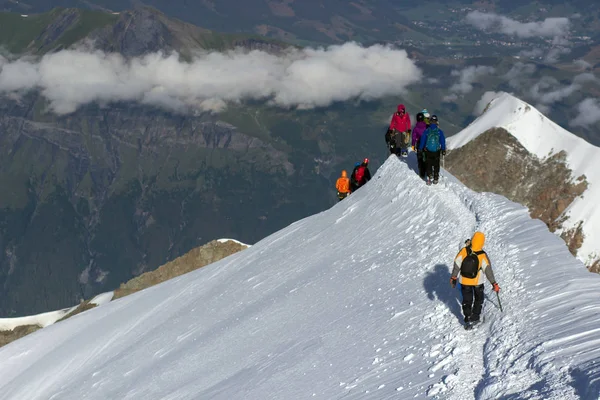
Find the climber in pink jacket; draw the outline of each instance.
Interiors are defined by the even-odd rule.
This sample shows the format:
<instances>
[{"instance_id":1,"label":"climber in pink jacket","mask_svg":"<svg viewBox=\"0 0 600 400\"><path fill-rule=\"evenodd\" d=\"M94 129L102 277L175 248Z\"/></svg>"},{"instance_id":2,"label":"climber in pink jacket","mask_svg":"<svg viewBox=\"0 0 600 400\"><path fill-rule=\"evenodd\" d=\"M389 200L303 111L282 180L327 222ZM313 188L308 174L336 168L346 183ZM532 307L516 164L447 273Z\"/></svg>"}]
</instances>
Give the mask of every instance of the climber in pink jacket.
<instances>
[{"instance_id":1,"label":"climber in pink jacket","mask_svg":"<svg viewBox=\"0 0 600 400\"><path fill-rule=\"evenodd\" d=\"M411 143L411 122L409 114L407 113L404 105L400 104L397 109L398 111L393 115L389 130L392 135L396 137L395 141L397 150L402 157L406 157L408 154L408 149Z\"/></svg>"},{"instance_id":2,"label":"climber in pink jacket","mask_svg":"<svg viewBox=\"0 0 600 400\"><path fill-rule=\"evenodd\" d=\"M393 115L390 126L390 129L396 129L399 133L406 132L411 132L411 122L409 114L407 113L404 105L400 104L397 108L398 111Z\"/></svg>"}]
</instances>

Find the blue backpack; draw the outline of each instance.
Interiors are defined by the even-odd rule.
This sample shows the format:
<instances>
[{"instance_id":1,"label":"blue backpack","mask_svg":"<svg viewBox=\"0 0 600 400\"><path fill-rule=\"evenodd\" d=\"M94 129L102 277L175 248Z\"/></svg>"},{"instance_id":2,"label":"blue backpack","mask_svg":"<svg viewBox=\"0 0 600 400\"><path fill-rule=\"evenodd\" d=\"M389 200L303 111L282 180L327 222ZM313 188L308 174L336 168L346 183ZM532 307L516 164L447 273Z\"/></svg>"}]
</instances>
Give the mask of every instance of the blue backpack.
<instances>
[{"instance_id":1,"label":"blue backpack","mask_svg":"<svg viewBox=\"0 0 600 400\"><path fill-rule=\"evenodd\" d=\"M437 127L429 126L427 134L427 138L425 147L427 151L433 152L437 152L441 149L440 140L440 135L439 130Z\"/></svg>"}]
</instances>

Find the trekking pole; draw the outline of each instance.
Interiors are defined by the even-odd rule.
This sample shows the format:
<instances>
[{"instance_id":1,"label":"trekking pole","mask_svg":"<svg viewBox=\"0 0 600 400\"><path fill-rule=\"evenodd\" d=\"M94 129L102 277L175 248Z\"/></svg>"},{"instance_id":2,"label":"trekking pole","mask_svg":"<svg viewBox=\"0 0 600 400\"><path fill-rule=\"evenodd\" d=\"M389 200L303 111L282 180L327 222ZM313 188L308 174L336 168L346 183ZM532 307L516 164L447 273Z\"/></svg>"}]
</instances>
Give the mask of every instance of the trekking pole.
<instances>
[{"instance_id":1,"label":"trekking pole","mask_svg":"<svg viewBox=\"0 0 600 400\"><path fill-rule=\"evenodd\" d=\"M499 294L500 293L496 292L499 305L499 307L501 311L502 313L503 311L503 310L500 299Z\"/></svg>"}]
</instances>

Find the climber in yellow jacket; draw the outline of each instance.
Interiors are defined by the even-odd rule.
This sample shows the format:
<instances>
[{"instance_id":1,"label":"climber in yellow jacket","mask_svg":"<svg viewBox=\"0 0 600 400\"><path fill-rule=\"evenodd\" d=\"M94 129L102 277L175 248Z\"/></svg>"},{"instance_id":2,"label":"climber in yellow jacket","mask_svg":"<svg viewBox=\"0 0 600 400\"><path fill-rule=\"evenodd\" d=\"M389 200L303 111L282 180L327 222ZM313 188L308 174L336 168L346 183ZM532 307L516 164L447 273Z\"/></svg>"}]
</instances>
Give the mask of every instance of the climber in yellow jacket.
<instances>
[{"instance_id":1,"label":"climber in yellow jacket","mask_svg":"<svg viewBox=\"0 0 600 400\"><path fill-rule=\"evenodd\" d=\"M345 198L351 193L350 186L350 180L347 175L347 171L343 170L340 177L337 179L336 184L337 194L339 201L343 200Z\"/></svg>"},{"instance_id":2,"label":"climber in yellow jacket","mask_svg":"<svg viewBox=\"0 0 600 400\"><path fill-rule=\"evenodd\" d=\"M468 326L479 322L484 299L484 275L492 285L495 292L499 292L500 288L495 279L490 260L483 248L485 241L485 235L481 232L475 232L471 240L466 242L466 246L461 249L455 258L454 262L454 266L450 280L452 287L455 287L459 274L462 294L462 306L465 324Z\"/></svg>"}]
</instances>

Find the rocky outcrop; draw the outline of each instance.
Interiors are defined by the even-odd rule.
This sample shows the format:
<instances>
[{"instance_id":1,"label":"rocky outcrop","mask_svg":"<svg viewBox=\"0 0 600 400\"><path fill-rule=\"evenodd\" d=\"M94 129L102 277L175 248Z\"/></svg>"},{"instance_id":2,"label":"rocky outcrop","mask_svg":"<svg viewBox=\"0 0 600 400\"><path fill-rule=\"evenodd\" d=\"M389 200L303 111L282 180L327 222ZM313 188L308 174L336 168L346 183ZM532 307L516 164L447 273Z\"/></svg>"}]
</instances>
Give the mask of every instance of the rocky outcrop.
<instances>
[{"instance_id":1,"label":"rocky outcrop","mask_svg":"<svg viewBox=\"0 0 600 400\"><path fill-rule=\"evenodd\" d=\"M213 263L247 248L246 246L234 241L227 241L223 243L218 241L212 241L205 245L194 249L182 256L160 267L153 271L142 274L121 285L115 292L114 299L128 295L155 285Z\"/></svg>"},{"instance_id":2,"label":"rocky outcrop","mask_svg":"<svg viewBox=\"0 0 600 400\"><path fill-rule=\"evenodd\" d=\"M568 247L570 252L575 256L577 253L577 251L581 246L584 240L584 235L582 230L582 226L581 222L572 228L561 232L561 237L566 243Z\"/></svg>"},{"instance_id":3,"label":"rocky outcrop","mask_svg":"<svg viewBox=\"0 0 600 400\"><path fill-rule=\"evenodd\" d=\"M23 325L15 328L15 329L7 331L0 331L0 347L1 347L21 338L42 328L38 325Z\"/></svg>"},{"instance_id":4,"label":"rocky outcrop","mask_svg":"<svg viewBox=\"0 0 600 400\"><path fill-rule=\"evenodd\" d=\"M588 269L591 271L589 272L600 273L600 260L596 260L592 265L588 266Z\"/></svg>"},{"instance_id":5,"label":"rocky outcrop","mask_svg":"<svg viewBox=\"0 0 600 400\"><path fill-rule=\"evenodd\" d=\"M192 271L215 262L249 247L236 241L228 240L226 241L213 241L192 250L186 254L160 267L156 270L151 272L145 273L123 284L114 293L112 300L128 295L147 288ZM42 328L40 325L20 325L11 330L0 331L0 347L19 339ZM67 319L96 307L96 305L88 300L82 302L79 306L54 323L59 323Z\"/></svg>"},{"instance_id":6,"label":"rocky outcrop","mask_svg":"<svg viewBox=\"0 0 600 400\"><path fill-rule=\"evenodd\" d=\"M494 128L485 132L464 146L449 152L446 158L446 168L472 190L483 192L493 192L504 196L529 208L531 216L544 221L552 232L562 228L562 214L569 205L587 189L588 185L585 176L574 177L565 162L565 152L560 152L545 159L540 159L529 153L507 130L500 128ZM581 245L582 238L581 227L562 234L573 255Z\"/></svg>"}]
</instances>

